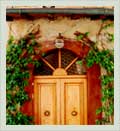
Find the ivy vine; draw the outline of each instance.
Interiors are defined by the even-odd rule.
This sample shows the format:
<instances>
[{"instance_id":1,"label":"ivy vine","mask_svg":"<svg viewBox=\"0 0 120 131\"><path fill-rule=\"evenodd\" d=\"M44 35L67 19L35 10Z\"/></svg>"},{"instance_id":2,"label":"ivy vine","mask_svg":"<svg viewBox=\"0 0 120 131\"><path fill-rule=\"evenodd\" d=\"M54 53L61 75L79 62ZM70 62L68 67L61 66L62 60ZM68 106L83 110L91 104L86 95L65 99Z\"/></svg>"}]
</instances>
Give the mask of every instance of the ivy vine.
<instances>
[{"instance_id":1,"label":"ivy vine","mask_svg":"<svg viewBox=\"0 0 120 131\"><path fill-rule=\"evenodd\" d=\"M90 50L86 58L86 62L88 67L90 67L95 63L99 64L100 66L101 67L105 69L106 70L106 74L105 75L101 75L100 80L101 78L102 96L101 100L102 104L102 108L101 106L100 108L96 110L96 114L98 114L102 113L102 119L100 119L96 120L96 123L99 124L113 124L114 105L114 89L113 85L114 77L114 61L113 52L108 50L104 50L100 51L96 50Z\"/></svg>"},{"instance_id":2,"label":"ivy vine","mask_svg":"<svg viewBox=\"0 0 120 131\"><path fill-rule=\"evenodd\" d=\"M93 66L94 63L99 64L99 66L105 70L107 72L103 75L102 73L100 78L101 82L101 87L102 97L101 99L102 105L103 106L96 110L96 114L98 115L98 114L102 113L102 118L96 120L96 124L113 124L114 108L114 51L103 48L103 50L99 50L97 46L98 42L98 41L95 42L88 40L88 32L84 33L81 33L77 31L77 32L73 33L76 35L76 39L79 41L82 41L83 44L87 44L85 41L85 40L88 41L88 45L91 43L89 52L88 53L86 57L81 60L80 65L82 61L86 62L86 64L88 68L92 66ZM99 35L101 31L106 29L114 25L113 24L113 23L108 24L104 25L104 22L106 21L102 21L101 27L98 35ZM114 35L109 33L110 32L105 32L109 35L108 36L107 38L109 42L113 42L114 40Z\"/></svg>"},{"instance_id":3,"label":"ivy vine","mask_svg":"<svg viewBox=\"0 0 120 131\"><path fill-rule=\"evenodd\" d=\"M7 63L6 70L6 97L7 101L6 106L7 111L6 114L6 124L13 125L18 124L16 125L26 124L24 125L32 124L32 117L24 114L20 111L20 107L22 106L24 102L29 100L30 99L27 93L24 89L28 84L28 80L30 76L28 68L28 64L32 63L33 65L37 66L41 65L40 64L37 60L33 59L36 54L34 47L38 46L37 42L35 41L34 36L33 34L29 34L26 38L23 38L18 41L15 41L12 35L8 41L6 59L6 65Z\"/></svg>"}]
</instances>

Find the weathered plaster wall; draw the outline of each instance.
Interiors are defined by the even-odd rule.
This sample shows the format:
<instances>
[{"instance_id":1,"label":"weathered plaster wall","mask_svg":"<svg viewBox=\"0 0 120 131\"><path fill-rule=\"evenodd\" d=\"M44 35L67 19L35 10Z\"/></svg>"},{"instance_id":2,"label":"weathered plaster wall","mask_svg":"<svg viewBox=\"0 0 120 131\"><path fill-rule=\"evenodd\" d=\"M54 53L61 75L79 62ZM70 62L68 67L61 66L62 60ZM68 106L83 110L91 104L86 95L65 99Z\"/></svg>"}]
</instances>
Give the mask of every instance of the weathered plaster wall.
<instances>
[{"instance_id":1,"label":"weathered plaster wall","mask_svg":"<svg viewBox=\"0 0 120 131\"><path fill-rule=\"evenodd\" d=\"M109 28L104 31L101 32L101 37L98 38L97 35L101 27L102 22L100 21L102 20L92 20L89 18L83 18L74 20L67 17L59 17L55 20L50 20L46 18L37 19L33 20L29 20L23 19L19 20L15 20L11 22L7 22L8 26L8 34L9 36L12 35L16 38L14 39L19 39L25 36L29 33L33 32L39 29L41 31L38 33L38 37L37 39L38 41L55 40L55 39L58 35L58 33L62 33L63 36L67 38L75 39L75 37L74 32L78 31L82 33L89 32L90 32L88 36L92 41L96 41L96 39L99 39L98 46L101 50L103 45L105 49L106 48L112 49L113 47L113 43L107 41L105 37L104 32L106 32L106 31L112 34L114 33L114 28L112 27ZM108 23L112 23L114 22L109 20L105 22Z\"/></svg>"}]
</instances>

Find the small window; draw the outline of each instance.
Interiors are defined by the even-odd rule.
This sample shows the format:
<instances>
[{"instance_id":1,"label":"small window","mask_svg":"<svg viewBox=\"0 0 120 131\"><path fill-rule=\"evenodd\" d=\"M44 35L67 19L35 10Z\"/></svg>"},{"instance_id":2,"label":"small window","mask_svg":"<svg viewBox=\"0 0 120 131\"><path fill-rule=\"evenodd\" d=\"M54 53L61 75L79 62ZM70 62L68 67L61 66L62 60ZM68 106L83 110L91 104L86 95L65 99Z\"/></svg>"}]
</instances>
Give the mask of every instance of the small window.
<instances>
[{"instance_id":1,"label":"small window","mask_svg":"<svg viewBox=\"0 0 120 131\"><path fill-rule=\"evenodd\" d=\"M61 68L65 69L76 57L76 55L72 52L68 50L64 49L59 50L61 51L60 55L61 54L60 58L61 56ZM58 58L59 60L58 53L59 49L54 49L56 50L53 50L46 54L43 58L55 69L57 69L59 66L59 62ZM77 75L86 74L86 71L84 66L77 63L77 61L81 60L79 59L77 59L67 70L67 74L70 75ZM41 60L38 61L41 62L41 66L34 69L34 75L51 75L53 74L53 70L44 62Z\"/></svg>"}]
</instances>

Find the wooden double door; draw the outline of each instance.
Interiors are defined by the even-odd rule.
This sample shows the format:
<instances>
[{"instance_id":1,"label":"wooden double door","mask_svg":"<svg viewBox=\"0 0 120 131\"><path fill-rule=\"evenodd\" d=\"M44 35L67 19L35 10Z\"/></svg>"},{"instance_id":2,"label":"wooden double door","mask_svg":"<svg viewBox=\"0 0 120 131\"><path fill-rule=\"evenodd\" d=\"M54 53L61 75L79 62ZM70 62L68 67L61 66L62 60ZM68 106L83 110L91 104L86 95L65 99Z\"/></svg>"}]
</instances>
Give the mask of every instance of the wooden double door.
<instances>
[{"instance_id":1,"label":"wooden double door","mask_svg":"<svg viewBox=\"0 0 120 131\"><path fill-rule=\"evenodd\" d=\"M35 124L42 125L82 125L87 124L87 80L86 75L80 75L75 76L35 76L34 81L34 118Z\"/></svg>"}]
</instances>

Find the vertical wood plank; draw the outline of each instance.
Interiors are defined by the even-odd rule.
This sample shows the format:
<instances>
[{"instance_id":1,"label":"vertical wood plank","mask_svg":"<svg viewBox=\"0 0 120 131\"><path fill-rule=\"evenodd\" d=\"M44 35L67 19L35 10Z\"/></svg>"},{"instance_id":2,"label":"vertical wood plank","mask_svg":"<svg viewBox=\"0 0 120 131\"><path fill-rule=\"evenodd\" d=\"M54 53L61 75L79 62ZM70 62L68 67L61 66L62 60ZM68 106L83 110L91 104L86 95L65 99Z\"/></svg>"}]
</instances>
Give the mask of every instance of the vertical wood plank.
<instances>
[{"instance_id":1,"label":"vertical wood plank","mask_svg":"<svg viewBox=\"0 0 120 131\"><path fill-rule=\"evenodd\" d=\"M83 84L84 86L83 79L80 84L80 89L79 87L80 95L80 116L81 120L80 118L80 124L82 124L83 126L84 122L84 116L86 112L84 110L84 88Z\"/></svg>"},{"instance_id":2,"label":"vertical wood plank","mask_svg":"<svg viewBox=\"0 0 120 131\"><path fill-rule=\"evenodd\" d=\"M57 119L56 117L57 121L57 125L60 125L61 123L61 116L60 118L61 114L61 98L60 100L61 95L61 91L60 86L61 88L60 81L58 78L56 81L56 98L54 99L57 99L56 106L56 115Z\"/></svg>"},{"instance_id":3,"label":"vertical wood plank","mask_svg":"<svg viewBox=\"0 0 120 131\"><path fill-rule=\"evenodd\" d=\"M39 117L35 117L38 116L39 116L39 110L37 105L39 105L38 95L39 95L38 91L39 93L38 89L38 85L36 81L34 81L34 117L35 115L34 120L35 124L40 124L39 121Z\"/></svg>"},{"instance_id":4,"label":"vertical wood plank","mask_svg":"<svg viewBox=\"0 0 120 131\"><path fill-rule=\"evenodd\" d=\"M85 78L83 81L83 93L84 99L83 97L84 101L83 100L84 103L83 104L85 105L83 106L84 108L84 120L83 124L86 125L88 124L87 119L87 80Z\"/></svg>"},{"instance_id":5,"label":"vertical wood plank","mask_svg":"<svg viewBox=\"0 0 120 131\"><path fill-rule=\"evenodd\" d=\"M66 98L65 105L65 113L66 111L65 120L65 124L71 125L80 124L80 103L79 105L80 99L79 84L75 83L67 83L69 82L63 84L65 85L64 89L65 87L65 100ZM74 113L77 113L75 116Z\"/></svg>"},{"instance_id":6,"label":"vertical wood plank","mask_svg":"<svg viewBox=\"0 0 120 131\"><path fill-rule=\"evenodd\" d=\"M40 126L41 122L41 85L39 83L37 89L38 87L37 91L38 89L38 103L37 101L38 105L37 103L38 113L38 123Z\"/></svg>"},{"instance_id":7,"label":"vertical wood plank","mask_svg":"<svg viewBox=\"0 0 120 131\"><path fill-rule=\"evenodd\" d=\"M65 123L65 114L66 116L65 111L65 106L66 102L65 97L65 93L64 80L62 80L64 79L60 80L60 91L61 93L60 97L61 103L60 101L61 107L60 111L61 110L60 117L61 121L60 119L61 125L64 125Z\"/></svg>"},{"instance_id":8,"label":"vertical wood plank","mask_svg":"<svg viewBox=\"0 0 120 131\"><path fill-rule=\"evenodd\" d=\"M56 115L55 117L56 113L55 113L56 111L55 109L56 105L55 99L56 101L55 94L55 86L57 85L53 84L42 84L41 89L41 124L48 124L46 125L51 124L56 124ZM48 112L49 115L47 116L48 115L44 115Z\"/></svg>"}]
</instances>

